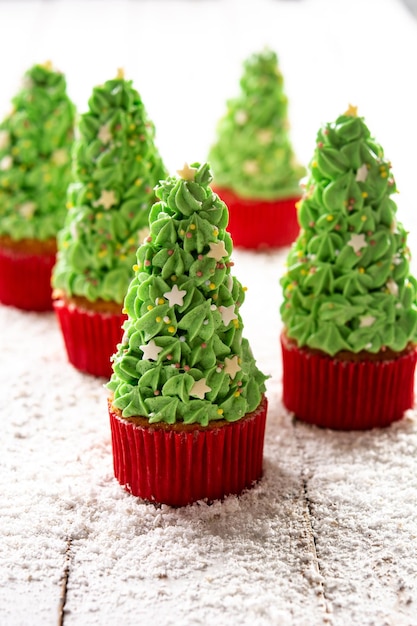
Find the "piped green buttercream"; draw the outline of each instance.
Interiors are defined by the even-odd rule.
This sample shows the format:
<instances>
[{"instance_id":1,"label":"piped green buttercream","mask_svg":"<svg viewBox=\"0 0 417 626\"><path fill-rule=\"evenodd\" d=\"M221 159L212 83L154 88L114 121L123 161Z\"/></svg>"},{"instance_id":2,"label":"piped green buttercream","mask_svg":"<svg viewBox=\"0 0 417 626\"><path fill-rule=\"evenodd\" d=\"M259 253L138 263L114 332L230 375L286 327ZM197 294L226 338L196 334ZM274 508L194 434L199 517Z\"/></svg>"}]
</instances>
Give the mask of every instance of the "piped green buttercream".
<instances>
[{"instance_id":1,"label":"piped green buttercream","mask_svg":"<svg viewBox=\"0 0 417 626\"><path fill-rule=\"evenodd\" d=\"M44 241L54 237L62 226L66 215L65 196L71 173L71 151L73 142L75 109L66 92L66 81L63 74L52 69L50 63L34 66L26 72L21 88L12 101L13 109L0 124L0 235L9 235L14 241L29 238Z\"/></svg>"},{"instance_id":2,"label":"piped green buttercream","mask_svg":"<svg viewBox=\"0 0 417 626\"><path fill-rule=\"evenodd\" d=\"M58 235L58 261L53 273L53 286L64 291L68 295L82 296L92 301L100 299L122 303L132 276L132 266L135 262L137 247L148 233L148 217L150 208L155 198L153 189L159 180L166 176L166 171L154 143L155 129L148 117L140 96L130 82L121 76L95 88L89 101L89 111L81 116L79 127L80 137L75 146L75 181L70 187L68 193L68 212L63 230Z\"/></svg>"},{"instance_id":3,"label":"piped green buttercream","mask_svg":"<svg viewBox=\"0 0 417 626\"><path fill-rule=\"evenodd\" d=\"M390 163L385 159L382 147L372 138L363 118L357 117L355 107L351 107L333 123L324 125L318 133L316 146L310 166L309 178L298 211L301 233L291 248L287 261L288 271L281 281L284 297L281 312L287 334L301 346L319 349L331 355L343 350L356 353L363 350L373 353L389 348L397 352L402 351L409 342L417 343L417 325L416 280L409 272L410 253L407 244L407 232L396 218L397 206L390 196L397 190Z\"/></svg>"},{"instance_id":4,"label":"piped green buttercream","mask_svg":"<svg viewBox=\"0 0 417 626\"><path fill-rule=\"evenodd\" d=\"M170 177L155 190L160 201L154 204L150 214L150 236L138 249L136 271L125 298L125 307L128 317L123 340L113 361L114 373L108 386L114 395L113 403L125 417L137 415L148 417L150 423L162 421L207 424L213 420L235 421L257 408L265 388L265 376L258 370L247 340L242 337L243 325L239 310L245 298L241 283L230 273L232 241L226 230L228 219L227 207L209 187L212 177L208 165L195 164L180 171L180 178Z\"/></svg>"},{"instance_id":5,"label":"piped green buttercream","mask_svg":"<svg viewBox=\"0 0 417 626\"><path fill-rule=\"evenodd\" d=\"M240 81L241 93L236 98L228 100L226 114L219 122L217 130L217 138L209 153L209 160L213 169L214 179L217 186L229 188L242 197L251 198L273 199L297 196L301 194L299 181L305 174L305 169L297 162L289 136L288 101L284 89L283 77L278 67L277 55L272 50L266 50L248 58L244 64L244 73Z\"/></svg>"}]
</instances>

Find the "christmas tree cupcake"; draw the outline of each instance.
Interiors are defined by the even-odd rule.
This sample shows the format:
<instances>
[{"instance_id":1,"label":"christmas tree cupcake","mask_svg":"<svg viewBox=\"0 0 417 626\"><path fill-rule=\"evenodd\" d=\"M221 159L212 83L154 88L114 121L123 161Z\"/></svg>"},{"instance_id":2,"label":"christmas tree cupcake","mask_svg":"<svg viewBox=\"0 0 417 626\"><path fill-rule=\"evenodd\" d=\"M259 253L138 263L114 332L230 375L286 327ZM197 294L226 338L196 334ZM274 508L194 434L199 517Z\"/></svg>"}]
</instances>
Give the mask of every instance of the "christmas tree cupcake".
<instances>
[{"instance_id":1,"label":"christmas tree cupcake","mask_svg":"<svg viewBox=\"0 0 417 626\"><path fill-rule=\"evenodd\" d=\"M124 325L125 333L113 362L114 373L108 386L111 392L109 400L115 476L128 491L146 500L178 506L206 498L210 500L232 493L237 494L261 477L267 402L265 396L265 376L258 370L247 340L241 337L243 329L240 308L244 300L244 289L230 272L232 244L229 234L225 230L228 219L227 207L209 187L212 178L208 165L193 164L179 171L180 178L170 177L157 188L156 194L160 201L154 204L150 216L150 235L138 250L134 276L124 300L128 318Z\"/></svg>"},{"instance_id":2,"label":"christmas tree cupcake","mask_svg":"<svg viewBox=\"0 0 417 626\"><path fill-rule=\"evenodd\" d=\"M89 101L89 111L81 116L79 127L80 137L75 146L74 181L68 192L68 212L64 227L59 234L57 263L53 271L54 307L62 329L69 360L78 369L95 375L109 377L111 373L110 358L122 336L121 327L126 316L122 311L124 297L133 274L132 267L136 259L137 247L148 233L148 214L154 199L153 187L167 174L154 143L154 126L149 120L140 96L120 70L116 79L110 80L95 88Z\"/></svg>"},{"instance_id":3,"label":"christmas tree cupcake","mask_svg":"<svg viewBox=\"0 0 417 626\"><path fill-rule=\"evenodd\" d=\"M47 62L43 65L34 65L24 76L22 87L12 101L13 109L0 124L0 302L26 310L43 311L52 309L51 288L51 272L56 256L56 235L66 219L65 196L71 173L71 152L73 136L75 109L66 92L66 81L63 74L53 69L51 63Z\"/></svg>"},{"instance_id":4,"label":"christmas tree cupcake","mask_svg":"<svg viewBox=\"0 0 417 626\"><path fill-rule=\"evenodd\" d=\"M281 281L284 295L281 311L284 328L281 338L283 358L283 400L286 407L302 420L321 426L339 429L364 429L387 425L403 416L405 410L413 406L414 373L416 360L417 326L416 282L409 272L410 253L407 244L407 233L396 218L397 206L390 196L397 190L390 164L384 157L383 149L371 136L363 118L357 116L355 107L350 106L346 113L320 129L304 195L300 203L299 216L301 231L288 256L288 271Z\"/></svg>"},{"instance_id":5,"label":"christmas tree cupcake","mask_svg":"<svg viewBox=\"0 0 417 626\"><path fill-rule=\"evenodd\" d=\"M301 195L300 180L306 171L297 163L290 140L287 110L288 103L284 90L282 75L278 68L277 55L272 51L266 50L252 56L245 62L240 95L227 103L227 112L218 125L216 142L211 148L209 156L214 176L214 188L228 206L230 218L229 227L235 245L251 249L286 246L294 240L299 231L296 213L296 203Z\"/></svg>"}]
</instances>

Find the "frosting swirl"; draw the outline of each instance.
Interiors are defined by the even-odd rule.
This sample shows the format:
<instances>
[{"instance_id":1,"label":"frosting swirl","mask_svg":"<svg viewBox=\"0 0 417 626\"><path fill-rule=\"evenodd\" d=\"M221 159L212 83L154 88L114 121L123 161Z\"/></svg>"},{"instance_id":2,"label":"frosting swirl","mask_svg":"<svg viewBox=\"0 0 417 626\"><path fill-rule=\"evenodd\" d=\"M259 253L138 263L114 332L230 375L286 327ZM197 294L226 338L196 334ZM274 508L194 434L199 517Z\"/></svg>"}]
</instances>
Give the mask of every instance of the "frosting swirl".
<instances>
[{"instance_id":1,"label":"frosting swirl","mask_svg":"<svg viewBox=\"0 0 417 626\"><path fill-rule=\"evenodd\" d=\"M288 104L287 97L284 92L283 77L278 68L277 55L271 49L248 57L244 64L244 73L240 81L241 91L239 96L228 101L226 115L218 122L216 143L210 148L209 157L213 170L216 185L230 188L242 197L272 199L301 195L299 181L305 174L304 168L297 163L289 137Z\"/></svg>"},{"instance_id":2,"label":"frosting swirl","mask_svg":"<svg viewBox=\"0 0 417 626\"><path fill-rule=\"evenodd\" d=\"M332 356L341 351L376 353L387 348L397 352L401 351L411 342L417 342L417 325L416 280L409 272L410 253L407 244L407 232L396 218L397 206L390 197L396 190L395 180L391 172L391 164L385 159L382 147L372 138L363 118L356 116L356 107L349 107L347 112L319 130L309 176L298 210L301 233L290 250L287 260L288 271L281 281L284 297L281 312L287 335L296 340L298 345L322 350Z\"/></svg>"},{"instance_id":3,"label":"frosting swirl","mask_svg":"<svg viewBox=\"0 0 417 626\"><path fill-rule=\"evenodd\" d=\"M169 177L155 191L160 201L153 205L150 215L150 235L138 249L134 276L124 301L128 318L124 326L124 337L113 360L114 373L108 386L114 395L113 404L126 417L134 415L148 417L150 423L162 421L207 424L213 420L235 421L257 408L265 388L265 377L258 369L248 343L242 336L243 325L239 310L244 300L244 290L236 278L230 274L232 241L226 230L228 219L227 207L209 187L212 178L208 165L197 163L180 171L181 178Z\"/></svg>"},{"instance_id":4,"label":"frosting swirl","mask_svg":"<svg viewBox=\"0 0 417 626\"><path fill-rule=\"evenodd\" d=\"M148 233L148 217L150 208L155 198L153 190L156 183L167 174L154 142L155 127L148 117L139 94L132 86L132 82L120 76L95 88L89 100L89 110L81 116L79 124L80 137L75 146L74 174L75 180L68 190L68 212L64 227L58 236L58 255L53 274L53 286L71 296L82 296L91 301L100 299L122 303L132 275L132 266L136 259L137 247Z\"/></svg>"},{"instance_id":5,"label":"frosting swirl","mask_svg":"<svg viewBox=\"0 0 417 626\"><path fill-rule=\"evenodd\" d=\"M0 124L0 235L6 235L17 241L23 239L37 239L43 241L55 237L58 231L63 225L66 213L65 204L65 196L71 175L71 152L73 141L73 134L75 107L66 94L66 81L63 74L52 69L51 63L34 66L26 72L21 89L13 99L13 109Z\"/></svg>"}]
</instances>

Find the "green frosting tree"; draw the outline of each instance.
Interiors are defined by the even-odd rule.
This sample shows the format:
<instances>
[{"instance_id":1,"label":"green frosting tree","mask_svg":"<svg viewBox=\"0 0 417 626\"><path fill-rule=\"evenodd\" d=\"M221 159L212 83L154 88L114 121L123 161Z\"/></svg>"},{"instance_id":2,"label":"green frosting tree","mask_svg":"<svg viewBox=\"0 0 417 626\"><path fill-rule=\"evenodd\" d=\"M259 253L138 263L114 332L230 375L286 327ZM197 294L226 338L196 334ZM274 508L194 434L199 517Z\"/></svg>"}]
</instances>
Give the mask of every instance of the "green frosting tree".
<instances>
[{"instance_id":1,"label":"green frosting tree","mask_svg":"<svg viewBox=\"0 0 417 626\"><path fill-rule=\"evenodd\" d=\"M299 181L305 174L304 168L297 163L289 137L288 100L284 92L283 77L278 68L277 55L272 51L266 50L248 58L244 64L244 74L240 81L241 91L239 96L228 101L226 114L219 122L217 130L217 140L209 152L209 159L212 166L216 186L230 188L243 197L272 199L300 195Z\"/></svg>"},{"instance_id":2,"label":"green frosting tree","mask_svg":"<svg viewBox=\"0 0 417 626\"><path fill-rule=\"evenodd\" d=\"M409 274L410 253L407 244L407 233L396 218L397 205L390 197L397 190L390 164L384 157L383 148L372 138L363 118L356 116L356 107L351 107L332 124L327 124L318 132L316 148L310 166L310 174L299 209L301 231L288 256L288 272L281 282L285 294L281 312L287 335L296 340L298 345L322 350L332 355L343 349L355 353L363 350L372 353L389 348L396 352L402 351L409 342L417 342L416 280Z\"/></svg>"},{"instance_id":3,"label":"green frosting tree","mask_svg":"<svg viewBox=\"0 0 417 626\"><path fill-rule=\"evenodd\" d=\"M71 175L71 151L73 142L75 109L66 92L66 82L63 74L54 70L49 62L43 65L36 65L25 73L21 89L13 99L13 108L9 115L0 123L0 236L8 236L14 240L30 238L44 241L51 238L55 238L58 231L63 225L66 213L65 204L65 196Z\"/></svg>"},{"instance_id":4,"label":"green frosting tree","mask_svg":"<svg viewBox=\"0 0 417 626\"><path fill-rule=\"evenodd\" d=\"M68 213L64 227L58 238L58 259L53 276L53 286L70 296L82 296L91 301L99 299L122 303L131 278L137 248L148 232L148 217L150 208L155 198L153 189L159 180L166 176L166 171L154 143L155 129L147 114L139 94L119 71L118 77L95 88L89 101L89 111L81 116L79 127L80 137L75 147L74 181L68 192Z\"/></svg>"},{"instance_id":5,"label":"green frosting tree","mask_svg":"<svg viewBox=\"0 0 417 626\"><path fill-rule=\"evenodd\" d=\"M239 309L244 300L244 291L240 283L230 274L232 244L230 236L225 230L228 220L227 207L209 187L212 178L208 165L195 164L178 172L182 178L170 177L157 188L156 194L160 201L154 204L150 214L150 235L138 250L134 277L127 292L125 307L128 317L124 325L125 333L113 363L114 373L108 387L115 393L113 403L125 417L135 415L148 417L150 423L162 421L173 423L177 421L207 425L209 421L223 419L235 421L257 408L261 400L265 378L257 368L246 338L242 338L242 322Z\"/></svg>"}]
</instances>

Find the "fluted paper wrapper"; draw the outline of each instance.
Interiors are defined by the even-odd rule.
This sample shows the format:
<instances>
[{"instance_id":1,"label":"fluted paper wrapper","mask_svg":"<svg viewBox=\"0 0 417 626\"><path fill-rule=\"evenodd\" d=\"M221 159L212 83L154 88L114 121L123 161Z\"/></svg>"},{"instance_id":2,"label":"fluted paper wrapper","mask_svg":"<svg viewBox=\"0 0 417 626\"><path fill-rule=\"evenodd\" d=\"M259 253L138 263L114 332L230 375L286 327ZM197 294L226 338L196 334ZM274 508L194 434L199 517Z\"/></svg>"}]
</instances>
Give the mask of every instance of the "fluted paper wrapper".
<instances>
[{"instance_id":1,"label":"fluted paper wrapper","mask_svg":"<svg viewBox=\"0 0 417 626\"><path fill-rule=\"evenodd\" d=\"M175 506L183 506L202 499L210 501L220 499L229 494L239 494L246 488L251 487L262 475L264 437L267 408L267 401L265 397L257 409L240 420L220 426L208 427L197 426L193 429L176 430L151 424L144 426L135 424L121 417L109 406L115 477L127 491L147 501Z\"/></svg>"},{"instance_id":2,"label":"fluted paper wrapper","mask_svg":"<svg viewBox=\"0 0 417 626\"><path fill-rule=\"evenodd\" d=\"M252 249L276 248L288 246L295 240L299 232L299 227L297 216L296 203L301 197L284 198L274 200L250 199L238 197L235 193L228 189L213 186L213 189L225 203L228 207L229 213L229 222L227 228L232 237L234 246Z\"/></svg>"},{"instance_id":3,"label":"fluted paper wrapper","mask_svg":"<svg viewBox=\"0 0 417 626\"><path fill-rule=\"evenodd\" d=\"M26 310L43 312L52 310L51 272L56 260L56 254L35 254L13 249L6 247L0 247L0 303Z\"/></svg>"},{"instance_id":4,"label":"fluted paper wrapper","mask_svg":"<svg viewBox=\"0 0 417 626\"><path fill-rule=\"evenodd\" d=\"M105 313L80 309L59 299L54 301L54 307L62 332L69 362L79 370L96 376L110 378L112 373L111 360L112 355L116 352L117 344L121 342L123 334L122 326L126 318L126 314Z\"/></svg>"},{"instance_id":5,"label":"fluted paper wrapper","mask_svg":"<svg viewBox=\"0 0 417 626\"><path fill-rule=\"evenodd\" d=\"M378 361L365 360L359 361L338 360L290 345L281 336L281 342L283 361L283 404L301 420L322 427L341 430L361 430L387 426L391 423L402 418L405 411L413 407L414 399L414 376L417 354L416 349L394 359Z\"/></svg>"}]
</instances>

